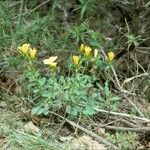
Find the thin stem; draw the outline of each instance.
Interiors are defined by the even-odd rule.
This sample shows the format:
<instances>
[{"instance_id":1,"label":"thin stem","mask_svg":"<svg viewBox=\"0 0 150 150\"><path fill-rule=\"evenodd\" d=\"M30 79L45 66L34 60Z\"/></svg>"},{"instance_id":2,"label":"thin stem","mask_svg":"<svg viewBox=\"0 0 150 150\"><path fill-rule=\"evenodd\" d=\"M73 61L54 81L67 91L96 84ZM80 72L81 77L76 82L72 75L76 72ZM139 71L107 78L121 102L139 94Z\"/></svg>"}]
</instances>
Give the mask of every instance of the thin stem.
<instances>
[{"instance_id":1,"label":"thin stem","mask_svg":"<svg viewBox=\"0 0 150 150\"><path fill-rule=\"evenodd\" d=\"M24 4L24 0L21 0L21 3L19 12L19 16L18 20L17 29L21 28L20 27L21 22L22 20L23 12Z\"/></svg>"}]
</instances>

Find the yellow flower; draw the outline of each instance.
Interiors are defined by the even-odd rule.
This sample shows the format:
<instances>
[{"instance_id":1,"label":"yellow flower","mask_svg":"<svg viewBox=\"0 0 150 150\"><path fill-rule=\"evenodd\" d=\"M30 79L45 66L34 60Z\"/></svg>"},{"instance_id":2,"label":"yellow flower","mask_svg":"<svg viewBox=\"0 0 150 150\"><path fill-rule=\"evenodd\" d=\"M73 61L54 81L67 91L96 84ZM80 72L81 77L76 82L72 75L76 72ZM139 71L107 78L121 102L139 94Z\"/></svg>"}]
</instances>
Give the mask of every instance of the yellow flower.
<instances>
[{"instance_id":1,"label":"yellow flower","mask_svg":"<svg viewBox=\"0 0 150 150\"><path fill-rule=\"evenodd\" d=\"M85 51L85 55L88 56L90 55L92 49L88 46L85 46L84 51Z\"/></svg>"},{"instance_id":2,"label":"yellow flower","mask_svg":"<svg viewBox=\"0 0 150 150\"><path fill-rule=\"evenodd\" d=\"M83 52L84 48L84 44L81 44L80 49L81 52Z\"/></svg>"},{"instance_id":3,"label":"yellow flower","mask_svg":"<svg viewBox=\"0 0 150 150\"><path fill-rule=\"evenodd\" d=\"M115 56L114 52L110 51L107 55L109 63L110 62L112 62L113 61Z\"/></svg>"},{"instance_id":4,"label":"yellow flower","mask_svg":"<svg viewBox=\"0 0 150 150\"><path fill-rule=\"evenodd\" d=\"M29 54L32 59L35 59L37 51L35 48L31 49L33 48L29 48Z\"/></svg>"},{"instance_id":5,"label":"yellow flower","mask_svg":"<svg viewBox=\"0 0 150 150\"><path fill-rule=\"evenodd\" d=\"M29 50L30 44L24 43L26 44L22 44L24 45L18 47L20 53L27 54L28 50Z\"/></svg>"},{"instance_id":6,"label":"yellow flower","mask_svg":"<svg viewBox=\"0 0 150 150\"><path fill-rule=\"evenodd\" d=\"M98 54L98 49L95 49L94 52L94 57L96 58Z\"/></svg>"},{"instance_id":7,"label":"yellow flower","mask_svg":"<svg viewBox=\"0 0 150 150\"><path fill-rule=\"evenodd\" d=\"M78 65L79 63L79 57L77 56L73 56L73 61L75 65Z\"/></svg>"},{"instance_id":8,"label":"yellow flower","mask_svg":"<svg viewBox=\"0 0 150 150\"><path fill-rule=\"evenodd\" d=\"M57 60L58 56L53 56L48 59L43 60L43 63L49 65L51 67L55 68L57 66L57 62L54 62Z\"/></svg>"}]
</instances>

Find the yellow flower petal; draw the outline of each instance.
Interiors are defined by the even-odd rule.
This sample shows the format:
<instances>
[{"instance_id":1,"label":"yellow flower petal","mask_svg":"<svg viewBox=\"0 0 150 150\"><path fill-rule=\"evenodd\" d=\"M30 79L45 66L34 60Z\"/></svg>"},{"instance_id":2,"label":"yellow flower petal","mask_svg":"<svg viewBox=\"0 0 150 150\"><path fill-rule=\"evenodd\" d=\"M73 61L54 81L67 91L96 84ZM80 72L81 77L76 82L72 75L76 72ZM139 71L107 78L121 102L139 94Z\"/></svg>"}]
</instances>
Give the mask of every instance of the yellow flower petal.
<instances>
[{"instance_id":1,"label":"yellow flower petal","mask_svg":"<svg viewBox=\"0 0 150 150\"><path fill-rule=\"evenodd\" d=\"M49 59L45 59L44 61L43 59L43 63L49 65L47 64L51 64L50 63Z\"/></svg>"},{"instance_id":2,"label":"yellow flower petal","mask_svg":"<svg viewBox=\"0 0 150 150\"><path fill-rule=\"evenodd\" d=\"M108 56L108 61L111 62L113 61L115 56L114 52L110 51L112 52L109 52L107 58Z\"/></svg>"},{"instance_id":3,"label":"yellow flower petal","mask_svg":"<svg viewBox=\"0 0 150 150\"><path fill-rule=\"evenodd\" d=\"M52 62L56 61L58 57L59 56L53 56L49 58L49 61Z\"/></svg>"},{"instance_id":4,"label":"yellow flower petal","mask_svg":"<svg viewBox=\"0 0 150 150\"><path fill-rule=\"evenodd\" d=\"M51 66L52 67L56 67L57 63L58 62L55 62L58 57L59 56L53 56L48 59L43 60L43 63Z\"/></svg>"},{"instance_id":5,"label":"yellow flower petal","mask_svg":"<svg viewBox=\"0 0 150 150\"><path fill-rule=\"evenodd\" d=\"M26 44L22 44L24 45L18 47L20 53L27 54L28 50L29 50L30 44L24 43Z\"/></svg>"},{"instance_id":6,"label":"yellow flower petal","mask_svg":"<svg viewBox=\"0 0 150 150\"><path fill-rule=\"evenodd\" d=\"M29 50L30 57L33 59L36 57L37 50L34 48L32 49L31 47Z\"/></svg>"},{"instance_id":7,"label":"yellow flower petal","mask_svg":"<svg viewBox=\"0 0 150 150\"><path fill-rule=\"evenodd\" d=\"M98 54L98 49L95 49L94 52L94 57L96 58Z\"/></svg>"},{"instance_id":8,"label":"yellow flower petal","mask_svg":"<svg viewBox=\"0 0 150 150\"><path fill-rule=\"evenodd\" d=\"M54 62L54 60L55 62L58 57L59 56L57 56L53 56L48 59L43 60L44 65L45 64L49 64L48 65Z\"/></svg>"},{"instance_id":9,"label":"yellow flower petal","mask_svg":"<svg viewBox=\"0 0 150 150\"><path fill-rule=\"evenodd\" d=\"M75 65L78 65L79 63L79 57L77 56L73 56L73 61Z\"/></svg>"},{"instance_id":10,"label":"yellow flower petal","mask_svg":"<svg viewBox=\"0 0 150 150\"><path fill-rule=\"evenodd\" d=\"M83 52L84 48L84 44L81 44L80 49L81 52Z\"/></svg>"},{"instance_id":11,"label":"yellow flower petal","mask_svg":"<svg viewBox=\"0 0 150 150\"><path fill-rule=\"evenodd\" d=\"M85 51L85 55L88 56L90 55L92 49L88 46L85 46L84 51Z\"/></svg>"},{"instance_id":12,"label":"yellow flower petal","mask_svg":"<svg viewBox=\"0 0 150 150\"><path fill-rule=\"evenodd\" d=\"M50 66L55 68L57 66L57 62L53 63L48 64L50 65Z\"/></svg>"}]
</instances>

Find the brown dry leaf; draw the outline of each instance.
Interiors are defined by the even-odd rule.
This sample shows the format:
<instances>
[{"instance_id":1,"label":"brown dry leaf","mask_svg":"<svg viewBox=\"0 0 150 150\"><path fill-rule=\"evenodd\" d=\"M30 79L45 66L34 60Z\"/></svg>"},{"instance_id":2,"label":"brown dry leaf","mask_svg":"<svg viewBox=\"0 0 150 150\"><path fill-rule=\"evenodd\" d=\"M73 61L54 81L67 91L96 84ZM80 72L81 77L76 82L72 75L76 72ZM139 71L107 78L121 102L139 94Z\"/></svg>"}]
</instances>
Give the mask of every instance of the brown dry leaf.
<instances>
[{"instance_id":1,"label":"brown dry leaf","mask_svg":"<svg viewBox=\"0 0 150 150\"><path fill-rule=\"evenodd\" d=\"M0 148L6 143L6 139L2 137L0 137Z\"/></svg>"},{"instance_id":2,"label":"brown dry leaf","mask_svg":"<svg viewBox=\"0 0 150 150\"><path fill-rule=\"evenodd\" d=\"M21 94L22 93L22 89L21 86L16 86L15 90L16 94Z\"/></svg>"},{"instance_id":3,"label":"brown dry leaf","mask_svg":"<svg viewBox=\"0 0 150 150\"><path fill-rule=\"evenodd\" d=\"M96 141L92 141L92 149L95 150L106 150L107 148L102 144L100 144Z\"/></svg>"},{"instance_id":4,"label":"brown dry leaf","mask_svg":"<svg viewBox=\"0 0 150 150\"><path fill-rule=\"evenodd\" d=\"M40 129L37 127L30 121L30 122L24 125L24 128L26 132L39 133L40 133Z\"/></svg>"},{"instance_id":5,"label":"brown dry leaf","mask_svg":"<svg viewBox=\"0 0 150 150\"><path fill-rule=\"evenodd\" d=\"M25 114L31 113L30 112L29 108L28 110L26 109L27 108L21 107L21 111Z\"/></svg>"},{"instance_id":6,"label":"brown dry leaf","mask_svg":"<svg viewBox=\"0 0 150 150\"><path fill-rule=\"evenodd\" d=\"M107 150L107 149L103 144L99 144L98 142L93 140L91 137L87 136L83 136L79 138L79 142L81 147L86 147L87 149L94 150Z\"/></svg>"},{"instance_id":7,"label":"brown dry leaf","mask_svg":"<svg viewBox=\"0 0 150 150\"><path fill-rule=\"evenodd\" d=\"M88 136L83 136L79 138L79 143L82 144L89 144L89 143L91 140L92 139Z\"/></svg>"},{"instance_id":8,"label":"brown dry leaf","mask_svg":"<svg viewBox=\"0 0 150 150\"><path fill-rule=\"evenodd\" d=\"M97 131L99 135L105 137L105 129L103 128L99 128Z\"/></svg>"},{"instance_id":9,"label":"brown dry leaf","mask_svg":"<svg viewBox=\"0 0 150 150\"><path fill-rule=\"evenodd\" d=\"M72 136L62 137L63 136L59 137L59 140L62 142L71 141L73 137Z\"/></svg>"}]
</instances>

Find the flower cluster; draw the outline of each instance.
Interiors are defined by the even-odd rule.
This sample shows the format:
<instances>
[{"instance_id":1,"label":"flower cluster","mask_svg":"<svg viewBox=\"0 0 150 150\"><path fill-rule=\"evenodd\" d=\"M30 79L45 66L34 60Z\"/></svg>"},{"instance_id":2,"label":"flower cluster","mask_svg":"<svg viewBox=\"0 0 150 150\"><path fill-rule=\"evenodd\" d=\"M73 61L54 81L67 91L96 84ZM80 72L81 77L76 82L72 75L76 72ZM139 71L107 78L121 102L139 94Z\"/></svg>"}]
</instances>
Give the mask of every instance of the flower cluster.
<instances>
[{"instance_id":1,"label":"flower cluster","mask_svg":"<svg viewBox=\"0 0 150 150\"><path fill-rule=\"evenodd\" d=\"M27 56L31 59L35 59L36 57L37 50L35 48L31 48L30 44L24 43L26 44L22 44L24 45L18 47L20 53Z\"/></svg>"},{"instance_id":2,"label":"flower cluster","mask_svg":"<svg viewBox=\"0 0 150 150\"><path fill-rule=\"evenodd\" d=\"M26 56L30 59L32 59L32 60L36 58L37 50L35 48L31 48L31 45L26 43L24 44L23 45L18 47L19 51L21 54ZM58 56L53 56L47 59L43 60L43 63L50 66L52 68L56 68L57 64L57 62L54 62L57 60Z\"/></svg>"},{"instance_id":3,"label":"flower cluster","mask_svg":"<svg viewBox=\"0 0 150 150\"><path fill-rule=\"evenodd\" d=\"M30 44L24 43L26 44L22 44L24 45L18 47L19 51L22 55L26 55L28 58L32 59L32 60L36 58L37 51L34 47L33 49ZM54 68L53 69L57 67L57 63L56 61L58 58L58 56L52 56L47 59L45 59L44 58L43 63L50 66L50 68ZM84 55L85 58L89 58L90 57L92 52L92 48L86 45L82 44L81 44L80 48L80 52ZM110 63L114 61L115 54L114 53L114 52L110 51L109 53L108 51L107 58L108 62L110 62ZM73 55L73 61L74 65L78 66L79 64L80 57L76 55ZM93 53L94 58L97 58L98 56L98 49L95 49Z\"/></svg>"},{"instance_id":4,"label":"flower cluster","mask_svg":"<svg viewBox=\"0 0 150 150\"><path fill-rule=\"evenodd\" d=\"M86 45L82 44L81 44L80 48L80 52L83 53L85 57L89 58L89 56L90 56L92 52L92 48ZM108 62L111 63L114 61L115 56L114 52L110 51L109 53L108 51L107 58ZM79 56L75 55L73 57L73 61L75 65L79 65ZM97 58L98 56L98 49L94 49L94 58Z\"/></svg>"},{"instance_id":5,"label":"flower cluster","mask_svg":"<svg viewBox=\"0 0 150 150\"><path fill-rule=\"evenodd\" d=\"M83 44L81 44L80 49L80 51L84 53L84 55L88 57L89 56L90 56L92 50L91 47L87 46Z\"/></svg>"}]
</instances>

